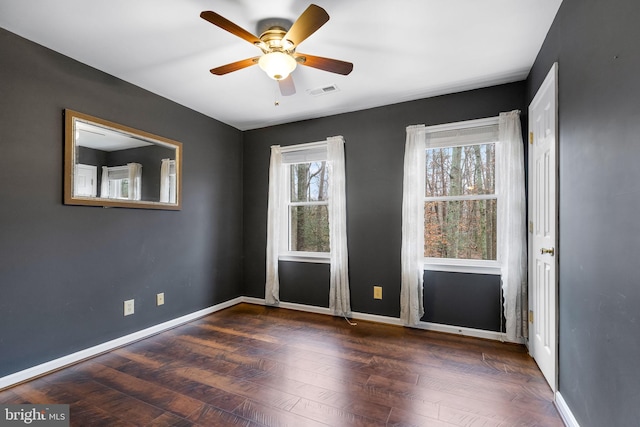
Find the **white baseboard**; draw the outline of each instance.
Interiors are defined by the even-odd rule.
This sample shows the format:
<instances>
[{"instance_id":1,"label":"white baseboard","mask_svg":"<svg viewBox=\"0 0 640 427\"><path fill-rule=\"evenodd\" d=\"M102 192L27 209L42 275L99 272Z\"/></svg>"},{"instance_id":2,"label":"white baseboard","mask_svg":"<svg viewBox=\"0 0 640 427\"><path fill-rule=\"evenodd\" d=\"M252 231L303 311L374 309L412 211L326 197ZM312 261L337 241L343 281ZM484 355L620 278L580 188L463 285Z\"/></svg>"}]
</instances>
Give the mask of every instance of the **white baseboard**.
<instances>
[{"instance_id":1,"label":"white baseboard","mask_svg":"<svg viewBox=\"0 0 640 427\"><path fill-rule=\"evenodd\" d=\"M281 308L299 311L314 313L318 314L331 315L331 311L327 308L323 307L311 306L301 304L284 302L280 302L276 307ZM242 297L243 301L242 302L254 304L259 305L267 305L264 299L249 297Z\"/></svg>"},{"instance_id":2,"label":"white baseboard","mask_svg":"<svg viewBox=\"0 0 640 427\"><path fill-rule=\"evenodd\" d=\"M521 341L511 341L506 338L506 334L498 332L450 325L427 322L420 322L414 327L421 329L447 333L485 339L507 342L523 343Z\"/></svg>"},{"instance_id":3,"label":"white baseboard","mask_svg":"<svg viewBox=\"0 0 640 427\"><path fill-rule=\"evenodd\" d=\"M352 317L353 319L362 320L381 323L398 326L402 326L404 325L401 319L392 317L371 314L367 313L353 312Z\"/></svg>"},{"instance_id":4,"label":"white baseboard","mask_svg":"<svg viewBox=\"0 0 640 427\"><path fill-rule=\"evenodd\" d=\"M210 314L243 302L259 305L265 305L265 299L242 296L198 311L142 330L59 358L0 378L0 390L35 378L103 353L143 339ZM416 328L481 338L504 341L504 334L496 332L438 324L424 322L420 322ZM399 326L403 326L403 322L398 318L355 312L351 314L353 319L369 321ZM305 305L296 303L280 302L278 307L288 309L327 315L333 315L329 308ZM577 423L568 425L579 427Z\"/></svg>"},{"instance_id":5,"label":"white baseboard","mask_svg":"<svg viewBox=\"0 0 640 427\"><path fill-rule=\"evenodd\" d=\"M555 404L565 425L568 427L580 427L572 412L563 398L560 392L555 392Z\"/></svg>"},{"instance_id":6,"label":"white baseboard","mask_svg":"<svg viewBox=\"0 0 640 427\"><path fill-rule=\"evenodd\" d=\"M242 297L239 297L216 305L142 330L62 357L0 378L0 390L11 386L43 375L106 352L143 339L215 312L232 306L242 302Z\"/></svg>"},{"instance_id":7,"label":"white baseboard","mask_svg":"<svg viewBox=\"0 0 640 427\"><path fill-rule=\"evenodd\" d=\"M501 341L506 341L513 342L506 339L506 335L502 333L471 328L454 326L427 322L421 322L417 325L413 326L415 328L473 337ZM352 317L353 319L369 321L399 326L405 325L400 318L369 314L365 313L353 312ZM284 302L280 302L277 307L288 309L328 315L332 315L330 308L312 306L300 304ZM250 303L260 305L265 305L265 299L249 297L242 297L242 302ZM522 341L514 341L517 343L522 343Z\"/></svg>"}]
</instances>

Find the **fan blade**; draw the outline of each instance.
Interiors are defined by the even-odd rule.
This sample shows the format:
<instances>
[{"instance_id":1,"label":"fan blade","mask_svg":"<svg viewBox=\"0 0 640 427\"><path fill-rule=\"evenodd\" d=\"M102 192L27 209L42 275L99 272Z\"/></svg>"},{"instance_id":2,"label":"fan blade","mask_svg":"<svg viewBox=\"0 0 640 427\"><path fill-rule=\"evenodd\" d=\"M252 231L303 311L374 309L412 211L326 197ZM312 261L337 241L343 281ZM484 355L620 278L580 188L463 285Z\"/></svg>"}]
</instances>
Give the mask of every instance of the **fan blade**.
<instances>
[{"instance_id":1,"label":"fan blade","mask_svg":"<svg viewBox=\"0 0 640 427\"><path fill-rule=\"evenodd\" d=\"M309 55L301 53L297 53L293 55L300 64L303 65L343 75L349 75L353 69L353 64L349 62L328 58Z\"/></svg>"},{"instance_id":2,"label":"fan blade","mask_svg":"<svg viewBox=\"0 0 640 427\"><path fill-rule=\"evenodd\" d=\"M200 17L221 28L255 45L261 43L261 40L259 38L218 14L212 11L203 11L200 15Z\"/></svg>"},{"instance_id":3,"label":"fan blade","mask_svg":"<svg viewBox=\"0 0 640 427\"><path fill-rule=\"evenodd\" d=\"M250 58L235 62L224 65L210 70L211 73L217 75L223 75L235 71L257 64L260 57Z\"/></svg>"},{"instance_id":4,"label":"fan blade","mask_svg":"<svg viewBox=\"0 0 640 427\"><path fill-rule=\"evenodd\" d=\"M295 84L291 75L290 74L287 78L280 80L278 80L278 84L280 89L280 92L282 96L290 96L295 94L296 92Z\"/></svg>"},{"instance_id":5,"label":"fan blade","mask_svg":"<svg viewBox=\"0 0 640 427\"><path fill-rule=\"evenodd\" d=\"M317 5L311 4L300 16L293 24L285 36L284 39L291 41L296 47L298 45L321 27L329 20L329 16L325 10Z\"/></svg>"}]
</instances>

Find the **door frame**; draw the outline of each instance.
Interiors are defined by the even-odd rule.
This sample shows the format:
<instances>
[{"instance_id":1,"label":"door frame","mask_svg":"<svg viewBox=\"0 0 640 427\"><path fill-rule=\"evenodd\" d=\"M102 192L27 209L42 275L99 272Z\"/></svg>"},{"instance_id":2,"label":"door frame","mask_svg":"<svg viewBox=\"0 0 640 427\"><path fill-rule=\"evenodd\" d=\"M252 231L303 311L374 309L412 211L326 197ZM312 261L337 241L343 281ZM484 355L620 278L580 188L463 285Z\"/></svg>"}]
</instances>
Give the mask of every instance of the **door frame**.
<instances>
[{"instance_id":1,"label":"door frame","mask_svg":"<svg viewBox=\"0 0 640 427\"><path fill-rule=\"evenodd\" d=\"M528 129L529 133L528 156L528 167L527 180L529 184L527 202L528 200L528 253L527 257L528 275L528 304L529 314L533 309L532 303L533 267L534 260L533 251L532 225L534 199L531 189L531 181L533 168L532 143L532 126L530 108L535 103L542 88L550 84L554 84L555 110L555 179L555 240L554 244L555 252L554 260L555 264L555 323L551 329L555 335L554 381L550 386L554 394L558 392L559 376L559 275L560 268L559 263L559 232L560 228L559 213L560 209L559 196L560 189L559 184L559 140L558 65L555 61L542 84L538 88L529 106L528 112L529 116ZM533 357L531 349L533 333L533 324L529 315L529 327L527 343L529 354Z\"/></svg>"}]
</instances>

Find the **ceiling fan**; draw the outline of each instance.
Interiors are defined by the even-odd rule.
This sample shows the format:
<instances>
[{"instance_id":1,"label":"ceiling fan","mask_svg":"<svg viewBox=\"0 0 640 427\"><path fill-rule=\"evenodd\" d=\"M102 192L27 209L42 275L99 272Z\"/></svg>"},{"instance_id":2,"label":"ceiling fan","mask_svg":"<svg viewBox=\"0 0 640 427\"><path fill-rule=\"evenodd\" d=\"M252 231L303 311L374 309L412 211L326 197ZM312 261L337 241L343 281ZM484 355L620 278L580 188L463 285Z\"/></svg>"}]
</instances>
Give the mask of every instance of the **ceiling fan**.
<instances>
[{"instance_id":1,"label":"ceiling fan","mask_svg":"<svg viewBox=\"0 0 640 427\"><path fill-rule=\"evenodd\" d=\"M211 69L210 72L216 75L222 75L242 69L256 64L273 79L278 81L282 95L291 95L295 93L295 88L291 79L290 74L299 64L342 75L347 75L353 70L353 63L296 52L296 48L306 39L329 20L329 16L325 10L317 5L311 4L290 27L288 30L279 24L269 26L263 31L259 38L218 14L212 11L202 11L200 17L240 38L245 40L262 50L262 55L227 64Z\"/></svg>"}]
</instances>

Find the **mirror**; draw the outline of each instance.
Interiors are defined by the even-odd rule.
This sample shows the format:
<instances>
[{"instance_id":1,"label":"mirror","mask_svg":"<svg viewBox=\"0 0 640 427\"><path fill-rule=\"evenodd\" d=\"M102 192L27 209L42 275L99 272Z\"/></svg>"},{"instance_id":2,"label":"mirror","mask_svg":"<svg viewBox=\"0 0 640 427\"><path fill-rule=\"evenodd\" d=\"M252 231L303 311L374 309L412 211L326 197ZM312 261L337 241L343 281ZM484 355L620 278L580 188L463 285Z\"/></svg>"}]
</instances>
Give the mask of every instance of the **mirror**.
<instances>
[{"instance_id":1,"label":"mirror","mask_svg":"<svg viewBox=\"0 0 640 427\"><path fill-rule=\"evenodd\" d=\"M64 203L74 205L179 210L181 209L181 175L182 143L74 111L65 109L65 158Z\"/></svg>"}]
</instances>

